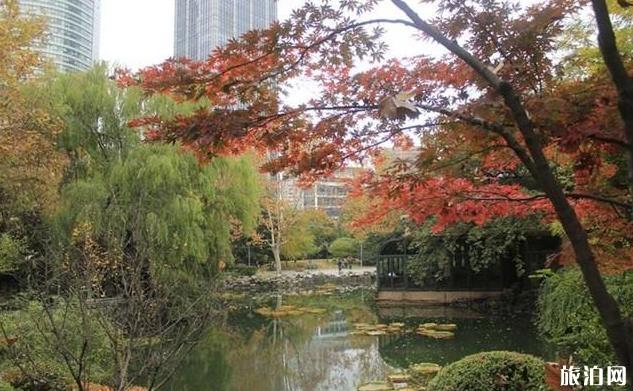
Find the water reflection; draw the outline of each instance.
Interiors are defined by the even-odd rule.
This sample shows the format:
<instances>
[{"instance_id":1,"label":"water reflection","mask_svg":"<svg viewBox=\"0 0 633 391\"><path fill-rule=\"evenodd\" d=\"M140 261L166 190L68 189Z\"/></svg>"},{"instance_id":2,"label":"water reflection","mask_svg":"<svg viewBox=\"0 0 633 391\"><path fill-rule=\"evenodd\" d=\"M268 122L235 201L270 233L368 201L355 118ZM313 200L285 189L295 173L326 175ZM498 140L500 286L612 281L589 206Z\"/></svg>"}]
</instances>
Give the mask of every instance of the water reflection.
<instances>
[{"instance_id":1,"label":"water reflection","mask_svg":"<svg viewBox=\"0 0 633 391\"><path fill-rule=\"evenodd\" d=\"M472 312L445 313L419 312L414 309L378 312L364 296L352 295L343 297L319 298L288 298L284 304L311 305L317 304L329 310L327 314L271 319L253 314L254 306L231 314L226 324L212 331L207 338L193 353L185 365L175 376L170 389L186 391L218 390L303 391L321 390L354 391L360 384L375 380L381 380L396 367L405 367L414 362L435 362L443 364L456 360L466 355L485 350L514 350L522 352L543 355L544 349L527 319L491 319ZM431 340L412 334L371 337L349 335L354 322L390 322L402 320L411 325L439 318L459 324L456 340ZM277 299L269 305L280 307L282 299Z\"/></svg>"}]
</instances>

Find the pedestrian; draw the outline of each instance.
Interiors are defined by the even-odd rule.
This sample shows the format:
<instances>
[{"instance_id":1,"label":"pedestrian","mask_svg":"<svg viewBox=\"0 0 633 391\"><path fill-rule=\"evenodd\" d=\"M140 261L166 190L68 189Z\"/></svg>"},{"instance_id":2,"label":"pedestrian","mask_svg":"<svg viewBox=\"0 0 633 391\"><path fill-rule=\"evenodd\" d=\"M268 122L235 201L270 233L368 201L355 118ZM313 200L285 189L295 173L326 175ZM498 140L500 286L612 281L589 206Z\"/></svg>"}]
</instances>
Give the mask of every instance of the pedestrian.
<instances>
[{"instance_id":1,"label":"pedestrian","mask_svg":"<svg viewBox=\"0 0 633 391\"><path fill-rule=\"evenodd\" d=\"M343 266L343 262L342 258L338 258L337 263L339 275L340 274L342 273Z\"/></svg>"}]
</instances>

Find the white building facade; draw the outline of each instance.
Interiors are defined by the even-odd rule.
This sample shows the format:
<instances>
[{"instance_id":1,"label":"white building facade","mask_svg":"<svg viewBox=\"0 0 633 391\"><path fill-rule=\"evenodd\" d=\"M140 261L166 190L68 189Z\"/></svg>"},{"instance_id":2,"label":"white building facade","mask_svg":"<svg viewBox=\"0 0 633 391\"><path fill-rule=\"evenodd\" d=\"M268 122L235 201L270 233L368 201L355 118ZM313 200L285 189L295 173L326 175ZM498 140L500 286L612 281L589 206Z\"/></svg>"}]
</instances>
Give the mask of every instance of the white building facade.
<instances>
[{"instance_id":1,"label":"white building facade","mask_svg":"<svg viewBox=\"0 0 633 391\"><path fill-rule=\"evenodd\" d=\"M72 71L81 71L90 68L99 57L100 0L20 0L21 13L46 17L48 25L48 34L42 46L38 48L55 63L59 70L67 72Z\"/></svg>"}]
</instances>

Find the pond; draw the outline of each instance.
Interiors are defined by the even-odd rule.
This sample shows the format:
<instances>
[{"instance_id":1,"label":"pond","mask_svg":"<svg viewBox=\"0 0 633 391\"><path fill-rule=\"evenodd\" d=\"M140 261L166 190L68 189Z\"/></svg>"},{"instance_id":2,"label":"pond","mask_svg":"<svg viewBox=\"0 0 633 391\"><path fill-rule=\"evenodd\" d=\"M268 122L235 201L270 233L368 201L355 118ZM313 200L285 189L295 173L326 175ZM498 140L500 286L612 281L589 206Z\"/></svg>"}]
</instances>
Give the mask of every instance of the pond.
<instances>
[{"instance_id":1,"label":"pond","mask_svg":"<svg viewBox=\"0 0 633 391\"><path fill-rule=\"evenodd\" d=\"M433 362L444 365L470 354L491 350L511 350L551 358L551 353L546 344L540 340L529 318L485 316L472 310L438 307L376 308L373 304L373 295L362 292L352 294L325 296L300 296L232 302L226 306L231 309L222 325L211 331L175 375L168 389L176 391L225 390L292 391L296 390L355 391L359 385L375 380L383 380L386 375L420 362ZM413 333L392 334L379 336L353 335L355 323L385 323L401 322L411 329L424 322L456 323L455 339L443 340L430 339ZM326 313L276 318L263 317L253 311L264 304L274 308L282 304L300 307L317 307L327 309Z\"/></svg>"}]
</instances>

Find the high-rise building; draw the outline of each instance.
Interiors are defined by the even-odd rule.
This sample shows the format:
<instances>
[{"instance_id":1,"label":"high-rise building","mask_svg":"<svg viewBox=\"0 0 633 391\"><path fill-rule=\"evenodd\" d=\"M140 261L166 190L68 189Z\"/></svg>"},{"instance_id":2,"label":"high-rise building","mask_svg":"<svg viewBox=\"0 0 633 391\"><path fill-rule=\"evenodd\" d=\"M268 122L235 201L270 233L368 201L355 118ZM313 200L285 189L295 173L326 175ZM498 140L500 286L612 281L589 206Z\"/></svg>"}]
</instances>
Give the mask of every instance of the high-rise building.
<instances>
[{"instance_id":1,"label":"high-rise building","mask_svg":"<svg viewBox=\"0 0 633 391\"><path fill-rule=\"evenodd\" d=\"M223 45L231 38L236 38L248 31L255 29L266 29L277 17L277 0L176 0L174 40L174 54L176 58L185 57L197 60L205 60L216 47Z\"/></svg>"},{"instance_id":2,"label":"high-rise building","mask_svg":"<svg viewBox=\"0 0 633 391\"><path fill-rule=\"evenodd\" d=\"M50 57L61 71L79 71L87 69L98 59L99 45L100 13L100 0L20 0L21 11L25 14L44 16L48 23L48 35L41 49L43 53Z\"/></svg>"}]
</instances>

